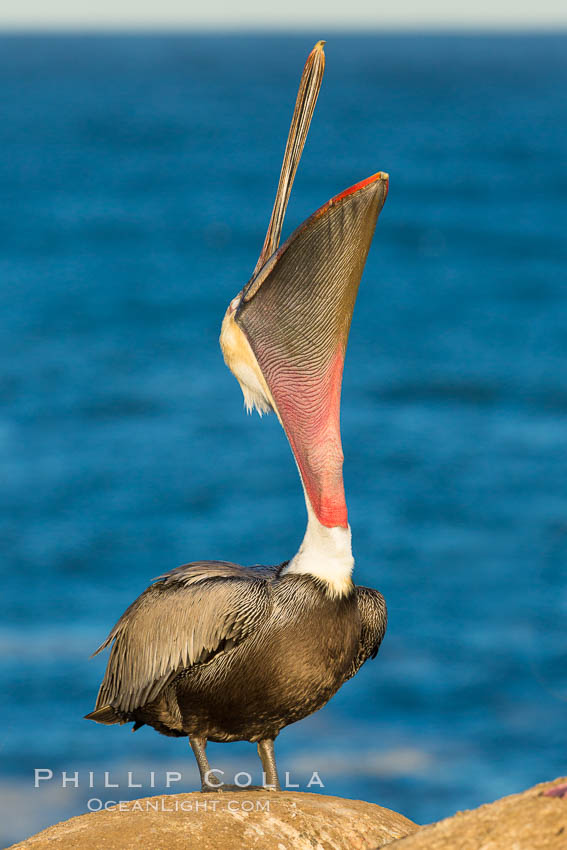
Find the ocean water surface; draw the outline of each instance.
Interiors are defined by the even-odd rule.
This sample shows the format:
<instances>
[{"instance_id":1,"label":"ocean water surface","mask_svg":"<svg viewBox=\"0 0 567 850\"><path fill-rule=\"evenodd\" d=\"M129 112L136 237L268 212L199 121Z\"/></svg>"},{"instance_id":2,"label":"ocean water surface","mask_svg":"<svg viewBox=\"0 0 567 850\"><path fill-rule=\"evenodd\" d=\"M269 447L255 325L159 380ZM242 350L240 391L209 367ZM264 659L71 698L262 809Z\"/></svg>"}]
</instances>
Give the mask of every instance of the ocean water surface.
<instances>
[{"instance_id":1,"label":"ocean water surface","mask_svg":"<svg viewBox=\"0 0 567 850\"><path fill-rule=\"evenodd\" d=\"M147 796L165 787L167 770L184 775L170 790L197 789L197 773L187 741L82 720L94 704L106 658L88 659L120 614L156 575L190 560L217 558L245 563L278 563L296 552L306 523L302 493L286 439L275 418L246 417L238 385L223 364L217 339L225 307L250 276L264 237L303 60L320 33L292 36L0 37L0 535L3 559L0 640L2 837L9 843L87 808L88 801ZM342 419L346 487L358 582L381 589L389 605L390 625L381 651L321 712L283 731L275 746L281 773L304 790L316 770L327 793L374 801L425 823L566 772L567 478L567 36L363 36L328 35L326 77L288 211L286 234L335 193L381 169L391 173L390 191L363 277L345 366ZM254 745L211 745L211 762L229 772L246 769L259 779ZM33 788L35 768L53 771L53 779ZM62 771L79 780L62 787ZM104 788L104 771L120 789Z\"/></svg>"}]
</instances>

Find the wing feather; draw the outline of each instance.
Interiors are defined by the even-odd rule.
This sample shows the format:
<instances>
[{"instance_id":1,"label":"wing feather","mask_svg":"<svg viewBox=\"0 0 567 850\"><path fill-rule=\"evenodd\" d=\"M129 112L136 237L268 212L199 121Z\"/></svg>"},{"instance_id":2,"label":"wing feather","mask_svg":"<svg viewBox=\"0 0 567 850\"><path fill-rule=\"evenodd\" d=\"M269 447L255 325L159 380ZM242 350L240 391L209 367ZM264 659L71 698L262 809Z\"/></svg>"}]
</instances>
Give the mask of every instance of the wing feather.
<instances>
[{"instance_id":1,"label":"wing feather","mask_svg":"<svg viewBox=\"0 0 567 850\"><path fill-rule=\"evenodd\" d=\"M276 574L277 568L242 567L225 562L198 562L183 566L163 575L140 595L124 613L95 654L112 644L107 670L98 695L95 712L109 705L122 714L127 714L155 699L180 671L208 660L220 651L228 650L254 632L269 612L271 603L269 584Z\"/></svg>"}]
</instances>

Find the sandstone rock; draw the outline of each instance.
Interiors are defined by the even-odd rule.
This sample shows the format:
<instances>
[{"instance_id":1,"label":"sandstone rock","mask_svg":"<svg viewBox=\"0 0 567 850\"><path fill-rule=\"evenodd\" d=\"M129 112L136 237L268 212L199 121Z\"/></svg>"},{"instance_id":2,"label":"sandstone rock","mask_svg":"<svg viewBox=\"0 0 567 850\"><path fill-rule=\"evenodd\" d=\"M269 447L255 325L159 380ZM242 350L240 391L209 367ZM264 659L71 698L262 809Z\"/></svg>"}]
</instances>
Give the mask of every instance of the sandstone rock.
<instances>
[{"instance_id":1,"label":"sandstone rock","mask_svg":"<svg viewBox=\"0 0 567 850\"><path fill-rule=\"evenodd\" d=\"M415 831L419 827L402 815L370 803L308 793L248 791L237 793L195 793L168 795L132 801L106 811L85 814L53 826L22 842L12 846L11 850L50 850L57 848L68 850L163 850L264 850L375 850Z\"/></svg>"},{"instance_id":2,"label":"sandstone rock","mask_svg":"<svg viewBox=\"0 0 567 850\"><path fill-rule=\"evenodd\" d=\"M521 793L505 797L493 803L484 805L477 809L458 813L452 817L422 828L415 834L393 843L392 850L401 850L567 850L567 780L563 778L537 785Z\"/></svg>"}]
</instances>

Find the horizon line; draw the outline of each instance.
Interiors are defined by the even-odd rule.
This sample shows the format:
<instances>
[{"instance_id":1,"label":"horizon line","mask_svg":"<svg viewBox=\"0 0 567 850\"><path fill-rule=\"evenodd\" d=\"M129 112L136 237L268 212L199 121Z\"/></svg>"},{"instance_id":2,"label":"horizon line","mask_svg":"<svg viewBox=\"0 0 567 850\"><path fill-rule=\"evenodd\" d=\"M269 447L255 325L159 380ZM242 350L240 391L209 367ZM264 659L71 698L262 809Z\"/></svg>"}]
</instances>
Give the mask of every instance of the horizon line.
<instances>
[{"instance_id":1,"label":"horizon line","mask_svg":"<svg viewBox=\"0 0 567 850\"><path fill-rule=\"evenodd\" d=\"M215 23L190 24L186 22L86 22L80 23L72 21L52 23L42 22L31 24L22 22L6 23L0 22L0 35L184 35L228 36L235 35L266 36L311 36L321 32L351 36L402 35L536 35L567 36L567 20L537 24L522 22L496 24L492 22L478 22L467 24L419 22L406 25L402 23L394 24L361 23L355 26L343 26L339 24L328 24L322 27L317 24L276 26L267 24L249 25L232 24L220 26Z\"/></svg>"}]
</instances>

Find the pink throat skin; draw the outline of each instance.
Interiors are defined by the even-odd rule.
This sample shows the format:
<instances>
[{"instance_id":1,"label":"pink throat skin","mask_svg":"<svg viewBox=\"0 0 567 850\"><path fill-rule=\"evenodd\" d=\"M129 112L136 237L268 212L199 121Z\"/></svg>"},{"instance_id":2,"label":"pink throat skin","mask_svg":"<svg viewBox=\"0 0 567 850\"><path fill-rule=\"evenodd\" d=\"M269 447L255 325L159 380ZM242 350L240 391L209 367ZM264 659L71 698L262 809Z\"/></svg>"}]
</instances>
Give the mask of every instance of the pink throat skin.
<instances>
[{"instance_id":1,"label":"pink throat skin","mask_svg":"<svg viewBox=\"0 0 567 850\"><path fill-rule=\"evenodd\" d=\"M344 354L341 346L328 365L316 375L308 375L289 366L272 385L272 390L281 420L296 460L307 495L318 521L325 527L349 527L342 472L343 458L340 433L340 401Z\"/></svg>"}]
</instances>

